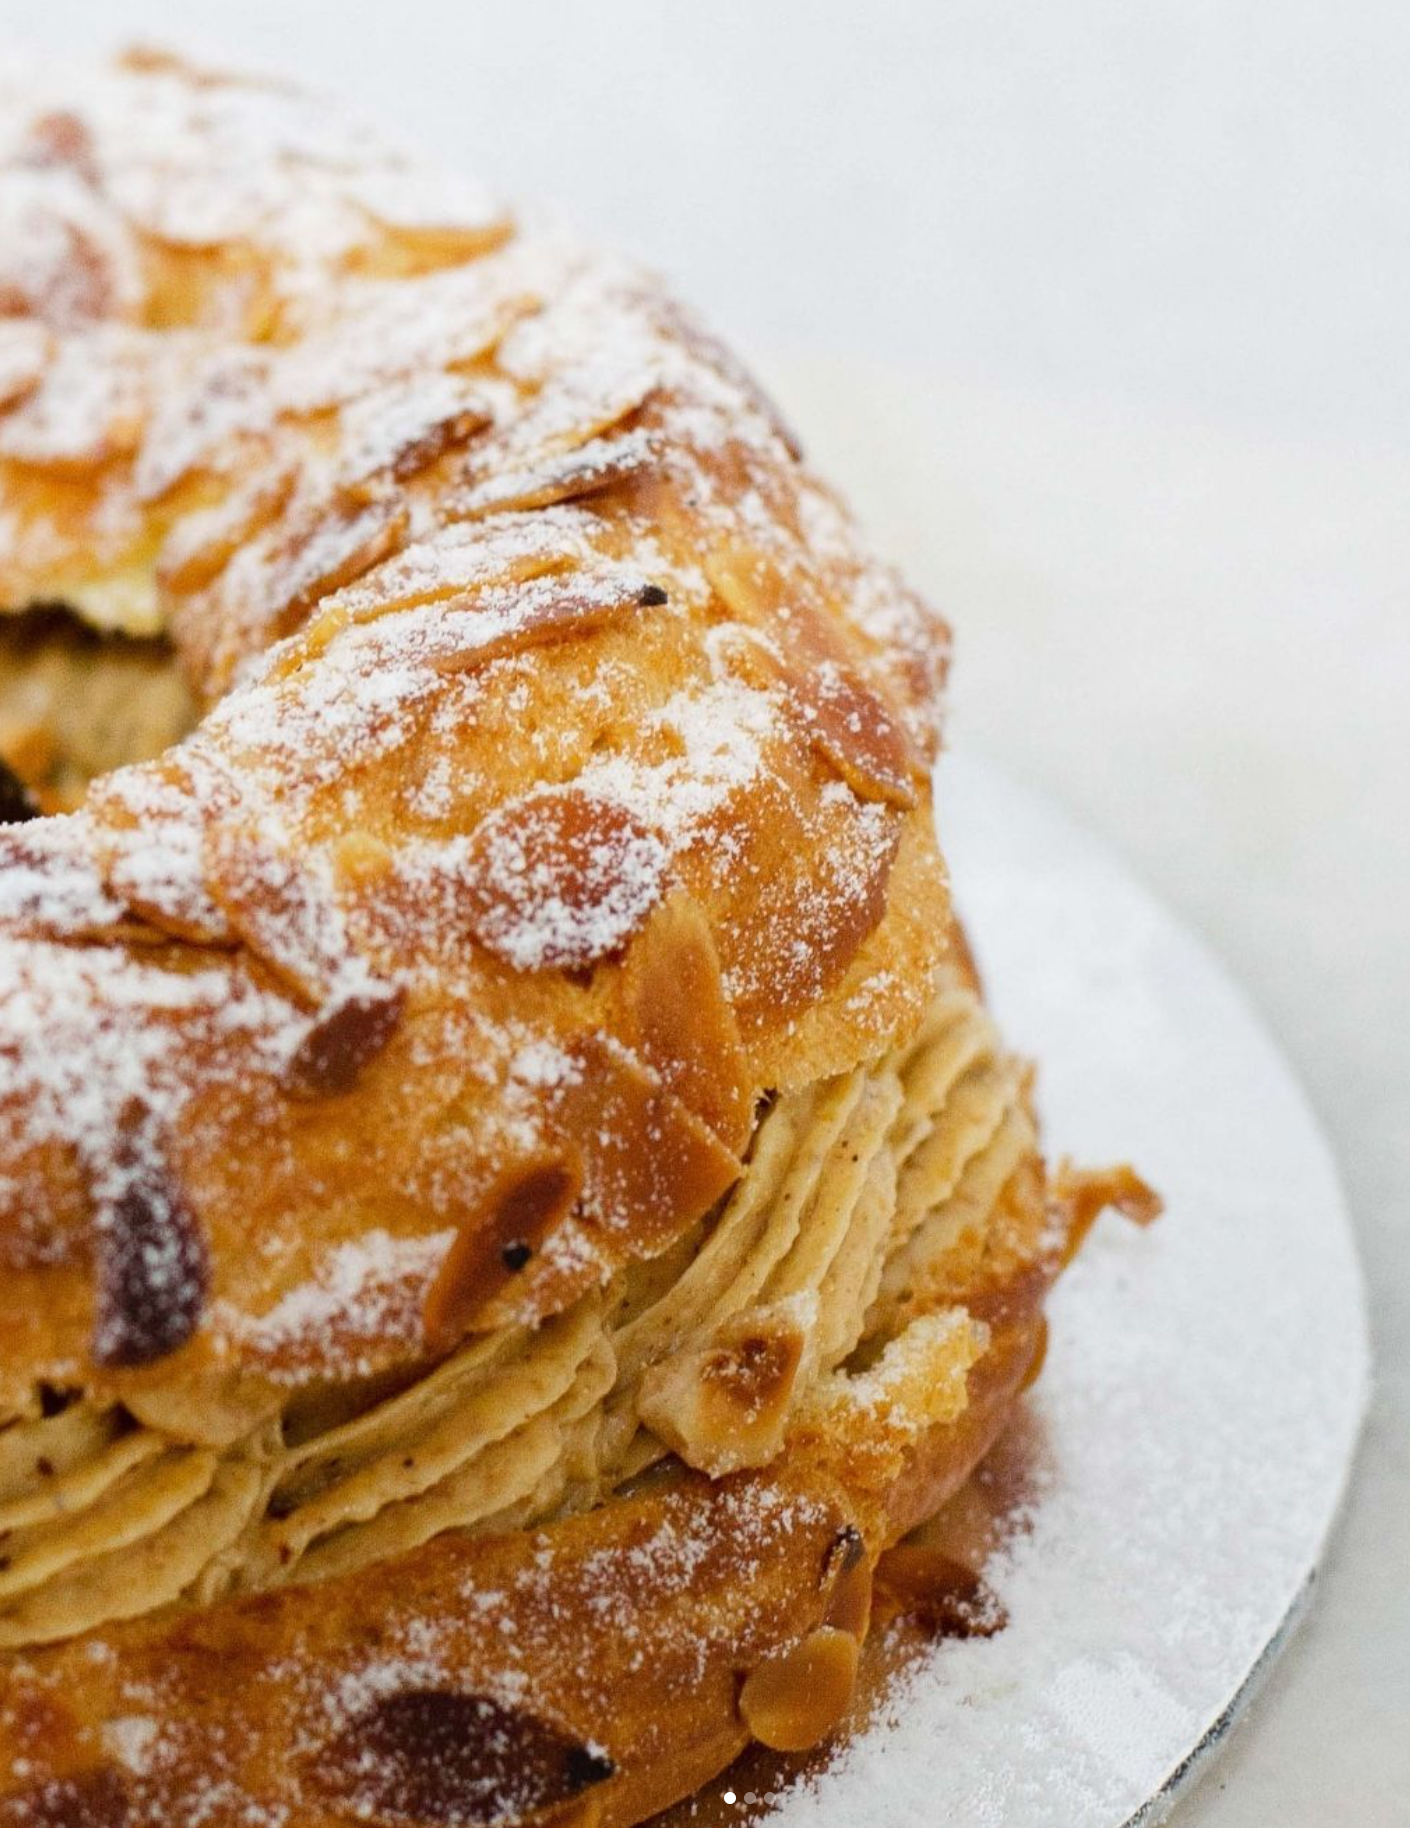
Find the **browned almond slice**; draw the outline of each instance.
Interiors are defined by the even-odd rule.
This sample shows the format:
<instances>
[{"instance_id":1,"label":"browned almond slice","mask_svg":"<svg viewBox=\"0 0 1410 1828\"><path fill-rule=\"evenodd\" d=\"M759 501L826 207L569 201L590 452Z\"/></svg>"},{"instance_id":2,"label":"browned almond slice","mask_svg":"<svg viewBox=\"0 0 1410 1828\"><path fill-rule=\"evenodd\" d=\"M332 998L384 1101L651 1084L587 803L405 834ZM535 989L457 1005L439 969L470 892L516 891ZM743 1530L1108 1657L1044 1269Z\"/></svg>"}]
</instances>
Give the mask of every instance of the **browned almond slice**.
<instances>
[{"instance_id":1,"label":"browned almond slice","mask_svg":"<svg viewBox=\"0 0 1410 1828\"><path fill-rule=\"evenodd\" d=\"M849 1632L823 1625L790 1651L762 1662L747 1678L740 1693L740 1712L753 1737L775 1751L804 1752L820 1742L840 1724L850 1704L855 1687L859 1654L858 1640Z\"/></svg>"},{"instance_id":2,"label":"browned almond slice","mask_svg":"<svg viewBox=\"0 0 1410 1828\"><path fill-rule=\"evenodd\" d=\"M163 588L177 595L186 595L209 584L249 540L281 512L288 500L297 474L294 465L287 464L257 475L219 504L190 515L176 526L158 557L157 578Z\"/></svg>"},{"instance_id":3,"label":"browned almond slice","mask_svg":"<svg viewBox=\"0 0 1410 1828\"><path fill-rule=\"evenodd\" d=\"M448 503L448 512L455 517L471 518L507 510L528 510L593 496L642 474L656 462L653 440L645 430L637 429L614 437L594 439L568 452L548 456L528 466L487 476Z\"/></svg>"},{"instance_id":4,"label":"browned almond slice","mask_svg":"<svg viewBox=\"0 0 1410 1828\"><path fill-rule=\"evenodd\" d=\"M659 907L628 951L624 971L625 991L631 1013L631 1042L643 1059L684 1102L707 1122L733 1151L743 1151L752 1125L754 1099L738 1027L722 983L718 953L706 919L697 905L684 895L674 895Z\"/></svg>"},{"instance_id":5,"label":"browned almond slice","mask_svg":"<svg viewBox=\"0 0 1410 1828\"><path fill-rule=\"evenodd\" d=\"M468 923L476 939L504 962L521 971L586 968L617 951L640 928L663 893L668 857L664 844L623 806L574 787L531 794L486 817L473 835L464 876Z\"/></svg>"},{"instance_id":6,"label":"browned almond slice","mask_svg":"<svg viewBox=\"0 0 1410 1828\"><path fill-rule=\"evenodd\" d=\"M545 1240L571 1211L581 1189L581 1172L575 1164L561 1155L514 1166L503 1174L462 1229L447 1254L425 1303L425 1326L428 1338L438 1345L449 1345L462 1336L491 1299L530 1266Z\"/></svg>"},{"instance_id":7,"label":"browned almond slice","mask_svg":"<svg viewBox=\"0 0 1410 1828\"><path fill-rule=\"evenodd\" d=\"M251 830L218 825L206 837L204 853L206 887L238 939L249 948L296 998L312 1008L324 1004L350 955L337 910L299 861Z\"/></svg>"}]
</instances>

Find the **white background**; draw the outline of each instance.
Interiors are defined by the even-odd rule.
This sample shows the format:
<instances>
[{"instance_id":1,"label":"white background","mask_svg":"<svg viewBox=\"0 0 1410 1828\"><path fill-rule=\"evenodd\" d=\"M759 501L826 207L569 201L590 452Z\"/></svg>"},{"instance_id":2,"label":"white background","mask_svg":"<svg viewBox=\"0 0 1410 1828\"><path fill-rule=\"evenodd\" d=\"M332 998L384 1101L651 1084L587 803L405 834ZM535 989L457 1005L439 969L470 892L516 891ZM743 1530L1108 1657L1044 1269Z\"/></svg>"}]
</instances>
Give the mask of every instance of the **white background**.
<instances>
[{"instance_id":1,"label":"white background","mask_svg":"<svg viewBox=\"0 0 1410 1828\"><path fill-rule=\"evenodd\" d=\"M1179 1815L1188 1828L1403 1828L1410 1815L1410 783L1410 9L1395 0L1054 0L815 0L581 0L196 3L189 0L0 4L5 34L84 53L127 34L209 45L327 86L513 193L557 198L581 221L647 255L756 360L814 452L958 623L955 742L979 744L1110 834L1242 974L1306 1080L1336 1144L1366 1249L1377 1335L1380 1388L1355 1493L1312 1620L1225 1760Z\"/></svg>"}]
</instances>

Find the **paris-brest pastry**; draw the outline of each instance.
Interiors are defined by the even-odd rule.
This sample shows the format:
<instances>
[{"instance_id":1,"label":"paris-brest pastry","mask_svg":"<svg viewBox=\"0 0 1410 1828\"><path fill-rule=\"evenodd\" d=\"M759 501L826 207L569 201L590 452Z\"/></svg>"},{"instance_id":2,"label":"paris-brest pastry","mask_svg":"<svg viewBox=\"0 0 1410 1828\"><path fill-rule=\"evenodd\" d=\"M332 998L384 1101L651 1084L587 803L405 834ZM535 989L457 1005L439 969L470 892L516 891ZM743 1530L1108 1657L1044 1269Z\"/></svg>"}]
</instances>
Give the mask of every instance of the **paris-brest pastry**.
<instances>
[{"instance_id":1,"label":"paris-brest pastry","mask_svg":"<svg viewBox=\"0 0 1410 1828\"><path fill-rule=\"evenodd\" d=\"M930 797L947 628L866 546L749 376L648 277L414 166L317 100L138 52L96 73L7 63L0 81L0 1207L0 1818L6 1828L313 1828L339 1822L623 1828L693 1790L753 1741L794 1751L828 1734L852 1694L876 1558L951 1495L995 1437L1042 1348L1042 1298L1103 1191L1143 1204L1139 1182L1050 1181L1037 1145L1026 1070L995 1034L950 908Z\"/></svg>"}]
</instances>

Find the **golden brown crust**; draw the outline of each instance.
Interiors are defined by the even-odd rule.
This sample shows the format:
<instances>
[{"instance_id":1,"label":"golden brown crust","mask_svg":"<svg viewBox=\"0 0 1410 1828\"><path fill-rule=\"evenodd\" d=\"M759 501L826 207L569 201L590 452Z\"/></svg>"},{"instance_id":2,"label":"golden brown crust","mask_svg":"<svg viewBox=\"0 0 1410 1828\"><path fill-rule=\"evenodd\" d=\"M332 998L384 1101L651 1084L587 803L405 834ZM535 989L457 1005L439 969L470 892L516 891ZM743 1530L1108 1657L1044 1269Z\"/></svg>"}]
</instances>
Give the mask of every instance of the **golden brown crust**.
<instances>
[{"instance_id":1,"label":"golden brown crust","mask_svg":"<svg viewBox=\"0 0 1410 1828\"><path fill-rule=\"evenodd\" d=\"M146 62L76 85L60 118L17 84L7 103L21 130L0 190L70 225L71 259L33 283L0 335L11 376L0 417L0 603L66 596L85 616L167 626L208 714L192 738L156 761L99 777L77 816L0 831L0 990L20 1043L0 1056L0 1258L19 1295L0 1320L0 1357L12 1402L37 1383L184 1379L210 1364L303 1378L395 1369L438 1343L403 1319L431 1294L430 1239L460 1264L457 1325L486 1310L532 1320L683 1233L734 1179L757 1097L877 1055L920 1016L943 944L945 889L929 814L927 682L942 668L946 631L874 563L731 362L644 279L491 211L421 240L362 201L415 185L391 154L348 148L338 198L301 150L300 98ZM373 1230L403 1256L382 1338L322 1336L293 1362L267 1362L248 1344L256 1322ZM546 1163L573 1189L510 1291L485 1278L506 1184ZM151 1305L134 1279L166 1252L171 1275L199 1249L203 1270L184 1291L188 1321L104 1350L103 1300ZM173 231L172 165L220 223L236 206L218 166L245 137L262 226L236 238ZM699 1028L658 993L688 984ZM313 207L328 213L328 248L305 243ZM449 1271L431 1301L444 1327Z\"/></svg>"}]
</instances>

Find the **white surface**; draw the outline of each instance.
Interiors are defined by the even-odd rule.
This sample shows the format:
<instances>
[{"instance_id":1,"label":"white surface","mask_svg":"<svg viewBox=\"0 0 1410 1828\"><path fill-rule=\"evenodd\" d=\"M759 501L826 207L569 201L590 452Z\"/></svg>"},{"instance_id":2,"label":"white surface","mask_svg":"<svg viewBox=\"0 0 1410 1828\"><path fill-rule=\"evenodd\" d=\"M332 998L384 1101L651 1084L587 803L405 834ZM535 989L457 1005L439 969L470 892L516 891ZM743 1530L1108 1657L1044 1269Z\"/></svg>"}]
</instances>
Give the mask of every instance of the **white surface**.
<instances>
[{"instance_id":1,"label":"white surface","mask_svg":"<svg viewBox=\"0 0 1410 1828\"><path fill-rule=\"evenodd\" d=\"M1051 1464L1024 1530L988 1575L1011 1620L995 1639L944 1643L895 1700L893 1717L853 1742L817 1785L786 1797L772 1819L789 1828L865 1822L868 1828L1123 1828L1165 1785L1227 1711L1308 1582L1341 1495L1365 1393L1367 1359L1359 1270L1331 1159L1299 1088L1228 977L1102 846L1051 808L976 766L951 765L942 798L957 892L980 945L980 962L1007 1033L1042 1058L1042 1100L1052 1143L1090 1161L1129 1149L1168 1198L1167 1216L1148 1234L1104 1220L1053 1299L1051 1353L1032 1402Z\"/></svg>"},{"instance_id":2,"label":"white surface","mask_svg":"<svg viewBox=\"0 0 1410 1828\"><path fill-rule=\"evenodd\" d=\"M697 9L640 0L546 0L510 8L421 0L372 9L329 0L2 0L0 29L83 53L123 35L199 37L325 83L510 188L546 193L674 272L683 290L758 353L815 453L959 625L955 732L1083 811L1212 942L1259 1001L1331 1131L1369 1267L1379 1384L1361 1468L1311 1619L1215 1773L1176 1815L1183 1828L1402 1828L1410 1814L1410 1058L1410 288L1410 10L1398 0L1072 0L1048 9L1022 0L721 0Z\"/></svg>"}]
</instances>

